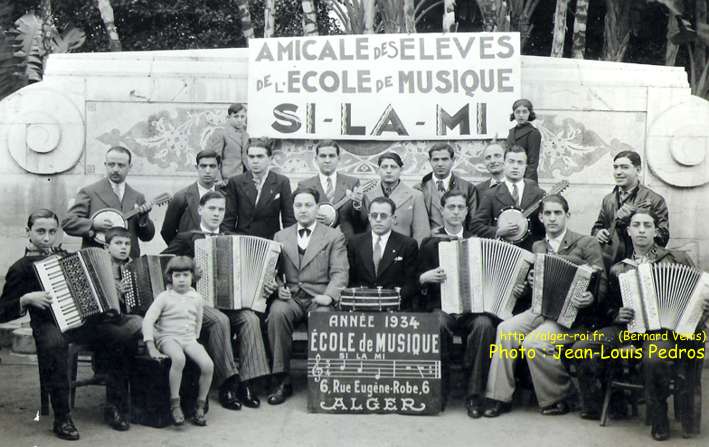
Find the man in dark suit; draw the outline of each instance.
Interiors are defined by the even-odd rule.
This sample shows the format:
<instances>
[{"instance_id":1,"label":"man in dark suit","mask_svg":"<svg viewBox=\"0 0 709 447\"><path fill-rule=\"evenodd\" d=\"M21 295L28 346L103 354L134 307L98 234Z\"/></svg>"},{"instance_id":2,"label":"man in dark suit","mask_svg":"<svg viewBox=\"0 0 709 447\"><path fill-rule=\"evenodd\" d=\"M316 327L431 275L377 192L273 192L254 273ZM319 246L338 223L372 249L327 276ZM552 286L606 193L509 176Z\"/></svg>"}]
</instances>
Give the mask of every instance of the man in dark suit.
<instances>
[{"instance_id":1,"label":"man in dark suit","mask_svg":"<svg viewBox=\"0 0 709 447\"><path fill-rule=\"evenodd\" d=\"M410 309L414 300L418 294L418 288L415 275L418 251L418 245L415 239L400 234L392 230L394 215L397 207L391 199L384 197L376 197L369 205L369 219L371 231L355 236L348 245L348 257L350 268L350 286L374 288L380 287L390 289L401 288L402 309Z\"/></svg>"},{"instance_id":2,"label":"man in dark suit","mask_svg":"<svg viewBox=\"0 0 709 447\"><path fill-rule=\"evenodd\" d=\"M269 170L272 157L272 142L261 139L252 139L247 150L247 155L250 170L246 173L230 178L225 189L227 200L227 210L222 227L223 231L256 236L269 239L273 239L274 234L281 229L281 221L284 229L296 222L293 214L291 189L289 178Z\"/></svg>"},{"instance_id":3,"label":"man in dark suit","mask_svg":"<svg viewBox=\"0 0 709 447\"><path fill-rule=\"evenodd\" d=\"M566 227L570 216L568 202L560 195L550 195L543 198L538 219L544 223L546 231L545 239L535 242L533 246L533 253L558 255L578 265L587 265L599 272L601 276L596 297L590 290L572 298L571 304L579 311L570 329L562 326L555 321L544 317L531 308L501 323L498 327L495 343L501 349L492 355L486 395L493 400L492 406L485 411L485 416L494 417L508 410L515 387L514 367L515 360L498 352L511 352L521 347L527 352L535 352L534 356L525 356L542 415L560 415L569 412L568 398L574 391L570 377L557 353L562 349L573 344L577 338L588 333L599 321L594 302L602 301L606 291L606 283L600 244L592 237L575 233ZM533 285L534 277L532 270L527 280Z\"/></svg>"},{"instance_id":4,"label":"man in dark suit","mask_svg":"<svg viewBox=\"0 0 709 447\"><path fill-rule=\"evenodd\" d=\"M250 381L270 373L267 356L263 340L259 316L252 309L230 310L221 310L204 305L202 330L200 336L207 351L214 362L215 372L213 383L219 384L219 401L225 408L237 410L241 408L241 404L251 408L258 408L260 401L250 385ZM194 241L222 234L219 231L225 212L225 197L221 192L209 191L204 194L200 200L198 208L200 219L199 229L179 233L163 253L194 257ZM233 358L231 331L237 335L236 346L239 356L240 364L238 369Z\"/></svg>"},{"instance_id":5,"label":"man in dark suit","mask_svg":"<svg viewBox=\"0 0 709 447\"><path fill-rule=\"evenodd\" d=\"M504 168L505 178L504 182L499 184L482 198L480 205L473 218L471 227L474 234L479 237L492 238L506 237L516 234L519 230L518 224L510 223L498 226L497 219L501 211L511 207L515 207L524 210L544 196L545 192L532 180L523 178L526 167L526 154L523 148L514 146L506 151ZM530 251L534 241L542 239L545 233L542 223L537 219L530 219L531 233L519 246Z\"/></svg>"},{"instance_id":6,"label":"man in dark suit","mask_svg":"<svg viewBox=\"0 0 709 447\"><path fill-rule=\"evenodd\" d=\"M131 211L135 208L139 208L140 212L137 217L128 221L128 227L131 237L131 258L136 258L140 256L139 240L150 241L154 237L155 227L148 214L153 205L146 203L144 195L136 191L125 182L132 165L132 153L123 146L113 146L106 152L105 165L107 172L107 177L80 189L73 204L69 209L62 223L62 228L67 234L82 238L82 248L93 246L98 247L103 246L94 240L97 232L104 232L114 225L108 220L101 220L93 221L89 218L96 212L105 208L112 208L125 213Z\"/></svg>"},{"instance_id":7,"label":"man in dark suit","mask_svg":"<svg viewBox=\"0 0 709 447\"><path fill-rule=\"evenodd\" d=\"M317 218L318 222L340 229L349 241L357 233L364 231L365 227L361 221L360 212L362 207L363 193L360 189L360 180L337 172L337 168L340 158L341 147L333 140L322 140L315 145L315 158L320 174L300 182L298 188L313 188L320 194L320 203L338 204L348 196L351 200L346 201L336 212L334 222L331 223L323 213L319 213Z\"/></svg>"},{"instance_id":8,"label":"man in dark suit","mask_svg":"<svg viewBox=\"0 0 709 447\"><path fill-rule=\"evenodd\" d=\"M484 195L495 186L500 183L504 182L504 159L505 149L503 145L496 142L492 142L486 146L482 154L486 169L491 176L490 178L476 185L478 193L478 205L479 205Z\"/></svg>"},{"instance_id":9,"label":"man in dark suit","mask_svg":"<svg viewBox=\"0 0 709 447\"><path fill-rule=\"evenodd\" d=\"M499 320L486 314L448 314L442 311L440 284L446 281L446 272L440 265L438 246L441 241L470 238L472 234L463 227L468 214L467 199L464 193L456 190L451 190L442 195L441 201L444 223L442 227L434 231L431 237L424 239L421 245L417 275L422 288L419 303L416 307L416 311L432 312L438 314L441 326L444 368L444 382L448 382L448 347L452 342L454 334L460 334L464 341L464 366L467 383L466 392L466 405L468 416L472 418L481 418L483 410L483 400L490 361L489 348L495 339L495 329Z\"/></svg>"},{"instance_id":10,"label":"man in dark suit","mask_svg":"<svg viewBox=\"0 0 709 447\"><path fill-rule=\"evenodd\" d=\"M455 189L463 193L466 199L468 212L465 222L465 228L469 229L473 214L477 208L478 194L475 186L471 183L454 174L452 170L454 162L455 152L454 147L449 143L436 143L428 151L432 172L424 176L420 184L415 187L424 194L424 201L428 215L431 229L435 229L444 226L440 199L445 192Z\"/></svg>"},{"instance_id":11,"label":"man in dark suit","mask_svg":"<svg viewBox=\"0 0 709 447\"><path fill-rule=\"evenodd\" d=\"M216 190L216 184L219 179L219 171L221 164L221 158L215 151L203 150L198 153L196 157L197 181L175 193L167 208L162 228L160 234L168 246L178 233L200 229L200 218L198 211L200 198L207 192Z\"/></svg>"},{"instance_id":12,"label":"man in dark suit","mask_svg":"<svg viewBox=\"0 0 709 447\"><path fill-rule=\"evenodd\" d=\"M269 404L275 405L283 403L292 393L289 371L292 346L292 333L297 324L306 319L310 311L329 311L339 298L341 289L347 286L349 269L345 238L340 231L330 228L317 222L319 193L312 189L295 190L293 206L297 223L278 232L273 239L283 245L279 265L278 285L272 285L266 289L275 291L277 286L277 296L271 305L267 319L268 336L273 358L274 389L268 400Z\"/></svg>"}]
</instances>

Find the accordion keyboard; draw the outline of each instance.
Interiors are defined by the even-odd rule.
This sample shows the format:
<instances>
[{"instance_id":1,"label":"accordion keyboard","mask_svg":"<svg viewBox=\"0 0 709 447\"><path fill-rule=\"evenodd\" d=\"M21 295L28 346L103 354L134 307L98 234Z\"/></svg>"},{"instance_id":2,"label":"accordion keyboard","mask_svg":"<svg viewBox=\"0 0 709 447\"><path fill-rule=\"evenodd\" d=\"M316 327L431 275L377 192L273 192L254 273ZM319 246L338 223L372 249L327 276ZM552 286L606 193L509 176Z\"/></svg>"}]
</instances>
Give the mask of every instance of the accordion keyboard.
<instances>
[{"instance_id":1,"label":"accordion keyboard","mask_svg":"<svg viewBox=\"0 0 709 447\"><path fill-rule=\"evenodd\" d=\"M36 269L40 277L42 284L48 285L48 291L52 298L51 306L59 327L71 327L81 323L81 316L79 311L76 307L67 283L64 278L61 267L59 257L52 257L47 259L42 263L43 269Z\"/></svg>"}]
</instances>

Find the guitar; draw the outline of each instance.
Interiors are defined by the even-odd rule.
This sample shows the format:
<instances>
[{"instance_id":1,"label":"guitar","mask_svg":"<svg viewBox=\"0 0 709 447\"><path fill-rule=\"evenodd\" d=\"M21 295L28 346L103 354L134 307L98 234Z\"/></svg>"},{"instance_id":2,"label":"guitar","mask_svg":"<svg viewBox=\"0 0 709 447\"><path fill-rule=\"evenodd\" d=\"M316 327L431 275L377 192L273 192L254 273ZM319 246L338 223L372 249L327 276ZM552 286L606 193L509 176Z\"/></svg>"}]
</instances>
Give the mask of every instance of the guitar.
<instances>
[{"instance_id":1,"label":"guitar","mask_svg":"<svg viewBox=\"0 0 709 447\"><path fill-rule=\"evenodd\" d=\"M349 201L352 199L352 192L348 190L343 198L337 202L333 204L326 202L321 203L319 206L318 217L318 221L331 227L333 226L337 218L337 211ZM363 194L374 188L378 183L379 179L372 179L358 186L359 189Z\"/></svg>"},{"instance_id":2,"label":"guitar","mask_svg":"<svg viewBox=\"0 0 709 447\"><path fill-rule=\"evenodd\" d=\"M114 227L119 227L128 228L128 220L139 214L139 208L123 213L119 210L112 208L104 208L97 211L89 218L93 222L100 220L109 220ZM170 194L166 193L162 193L148 202L152 206L160 206L168 202L172 198ZM99 232L97 231L93 239L96 242L100 244L105 244L105 232Z\"/></svg>"},{"instance_id":3,"label":"guitar","mask_svg":"<svg viewBox=\"0 0 709 447\"><path fill-rule=\"evenodd\" d=\"M516 233L500 238L506 241L517 244L525 240L528 236L530 232L530 225L529 216L537 210L543 199L542 197L523 210L516 207L510 207L502 210L497 217L497 226L509 223L518 225L518 230ZM548 195L558 194L568 187L570 182L563 180L552 188Z\"/></svg>"}]
</instances>

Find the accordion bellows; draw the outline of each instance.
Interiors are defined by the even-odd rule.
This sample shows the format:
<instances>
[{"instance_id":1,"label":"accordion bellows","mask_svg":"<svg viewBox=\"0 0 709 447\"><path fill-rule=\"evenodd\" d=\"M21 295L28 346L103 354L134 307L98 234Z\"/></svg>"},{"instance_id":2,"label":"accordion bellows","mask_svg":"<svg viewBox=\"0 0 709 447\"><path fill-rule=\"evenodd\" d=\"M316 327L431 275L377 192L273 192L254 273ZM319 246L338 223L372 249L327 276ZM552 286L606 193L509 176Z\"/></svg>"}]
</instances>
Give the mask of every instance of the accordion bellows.
<instances>
[{"instance_id":1,"label":"accordion bellows","mask_svg":"<svg viewBox=\"0 0 709 447\"><path fill-rule=\"evenodd\" d=\"M533 312L557 323L569 330L577 317L578 309L571 302L574 297L579 297L589 289L597 289L598 276L591 267L584 265L578 265L560 256L549 254L537 254L534 269L534 282L531 308ZM592 290L595 298L598 290Z\"/></svg>"},{"instance_id":2,"label":"accordion bellows","mask_svg":"<svg viewBox=\"0 0 709 447\"><path fill-rule=\"evenodd\" d=\"M281 251L280 244L271 240L253 236L232 235L212 237L195 241L195 261L202 275L197 284L197 290L205 300L205 304L221 309L234 310L249 308L259 312L265 312L267 303L263 291L264 284L274 280L277 262Z\"/></svg>"},{"instance_id":3,"label":"accordion bellows","mask_svg":"<svg viewBox=\"0 0 709 447\"><path fill-rule=\"evenodd\" d=\"M164 274L167 264L174 255L143 255L121 266L122 281L129 284L129 290L124 295L125 312L129 314L135 314L143 316L154 300L162 291L166 290L165 278Z\"/></svg>"},{"instance_id":4,"label":"accordion bellows","mask_svg":"<svg viewBox=\"0 0 709 447\"><path fill-rule=\"evenodd\" d=\"M534 260L534 255L530 252L504 241L490 239L470 238L465 240L440 242L438 246L439 254L439 265L446 271L446 281L441 284L441 305L444 312L451 314L474 313L489 313L503 320L511 317L516 301L513 291L516 285L523 283Z\"/></svg>"},{"instance_id":5,"label":"accordion bellows","mask_svg":"<svg viewBox=\"0 0 709 447\"><path fill-rule=\"evenodd\" d=\"M634 318L628 324L628 331L641 333L664 328L683 334L691 334L695 331L703 313L702 307L704 290L709 287L709 274L697 269L682 264L659 263L655 264L641 263L636 269L619 275L619 282L624 306L634 309Z\"/></svg>"},{"instance_id":6,"label":"accordion bellows","mask_svg":"<svg viewBox=\"0 0 709 447\"><path fill-rule=\"evenodd\" d=\"M75 253L61 257L56 254L34 263L35 271L44 290L50 293L52 298L51 309L55 320L61 332L65 332L83 325L88 318L114 310L120 312L120 306L116 283L113 274L110 254L104 249L92 247L83 249Z\"/></svg>"}]
</instances>

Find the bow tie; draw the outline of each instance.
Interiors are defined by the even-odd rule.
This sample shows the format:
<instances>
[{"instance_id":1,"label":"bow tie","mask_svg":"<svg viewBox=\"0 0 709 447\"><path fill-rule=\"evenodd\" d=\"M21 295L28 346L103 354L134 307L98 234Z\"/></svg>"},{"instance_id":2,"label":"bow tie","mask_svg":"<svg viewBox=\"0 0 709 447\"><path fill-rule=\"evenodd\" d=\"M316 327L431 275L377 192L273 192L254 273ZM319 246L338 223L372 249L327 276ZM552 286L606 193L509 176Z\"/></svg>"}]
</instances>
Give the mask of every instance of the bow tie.
<instances>
[{"instance_id":1,"label":"bow tie","mask_svg":"<svg viewBox=\"0 0 709 447\"><path fill-rule=\"evenodd\" d=\"M298 230L299 235L302 237L306 236L305 235L309 236L311 234L311 230L308 228L302 228Z\"/></svg>"},{"instance_id":2,"label":"bow tie","mask_svg":"<svg viewBox=\"0 0 709 447\"><path fill-rule=\"evenodd\" d=\"M219 236L219 233L215 232L204 232L202 233L206 236Z\"/></svg>"}]
</instances>

